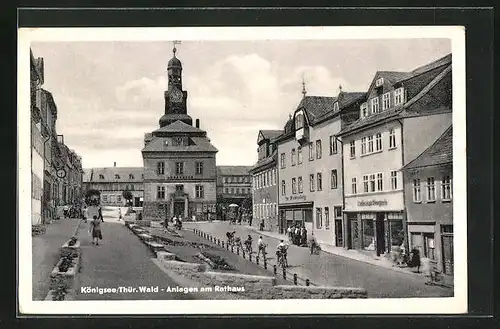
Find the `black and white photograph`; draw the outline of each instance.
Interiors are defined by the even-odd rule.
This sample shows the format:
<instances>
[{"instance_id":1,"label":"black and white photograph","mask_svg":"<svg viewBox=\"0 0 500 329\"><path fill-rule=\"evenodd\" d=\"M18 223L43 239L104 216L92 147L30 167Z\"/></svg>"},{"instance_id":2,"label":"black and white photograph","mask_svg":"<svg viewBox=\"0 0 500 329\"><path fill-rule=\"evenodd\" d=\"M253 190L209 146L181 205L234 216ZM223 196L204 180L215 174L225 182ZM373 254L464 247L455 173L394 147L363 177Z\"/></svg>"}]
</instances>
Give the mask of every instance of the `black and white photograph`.
<instances>
[{"instance_id":1,"label":"black and white photograph","mask_svg":"<svg viewBox=\"0 0 500 329\"><path fill-rule=\"evenodd\" d=\"M465 30L459 27L373 27L217 28L47 28L19 30L19 221L19 308L26 313L143 313L147 314L326 313L462 313L467 311L467 208L465 158Z\"/></svg>"}]
</instances>

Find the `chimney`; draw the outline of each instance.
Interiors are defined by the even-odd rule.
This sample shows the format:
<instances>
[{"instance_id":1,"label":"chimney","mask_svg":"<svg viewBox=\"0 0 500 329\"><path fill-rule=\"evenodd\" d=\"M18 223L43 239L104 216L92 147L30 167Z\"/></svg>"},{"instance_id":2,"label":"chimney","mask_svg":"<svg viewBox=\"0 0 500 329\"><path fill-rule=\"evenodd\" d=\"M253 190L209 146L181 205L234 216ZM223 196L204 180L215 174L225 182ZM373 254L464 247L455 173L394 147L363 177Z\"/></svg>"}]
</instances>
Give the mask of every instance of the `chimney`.
<instances>
[{"instance_id":1,"label":"chimney","mask_svg":"<svg viewBox=\"0 0 500 329\"><path fill-rule=\"evenodd\" d=\"M114 167L116 167L116 162L114 162Z\"/></svg>"},{"instance_id":2,"label":"chimney","mask_svg":"<svg viewBox=\"0 0 500 329\"><path fill-rule=\"evenodd\" d=\"M201 126L199 126L200 122L199 119L196 119L195 123L196 121L195 125L197 129L198 128Z\"/></svg>"}]
</instances>

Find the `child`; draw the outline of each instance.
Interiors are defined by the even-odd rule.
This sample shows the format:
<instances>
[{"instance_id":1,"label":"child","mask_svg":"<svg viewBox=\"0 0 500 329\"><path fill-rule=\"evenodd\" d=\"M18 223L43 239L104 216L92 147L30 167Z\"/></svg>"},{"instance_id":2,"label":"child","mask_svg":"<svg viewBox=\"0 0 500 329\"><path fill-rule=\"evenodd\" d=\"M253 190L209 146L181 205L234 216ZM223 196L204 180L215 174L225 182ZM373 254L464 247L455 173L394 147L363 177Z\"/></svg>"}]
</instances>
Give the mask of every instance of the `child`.
<instances>
[{"instance_id":1,"label":"child","mask_svg":"<svg viewBox=\"0 0 500 329\"><path fill-rule=\"evenodd\" d=\"M100 225L101 221L96 217L98 216L93 216L93 220L94 219L91 223L90 228L92 236L92 244L95 245L99 245L99 240L102 240L102 234Z\"/></svg>"}]
</instances>

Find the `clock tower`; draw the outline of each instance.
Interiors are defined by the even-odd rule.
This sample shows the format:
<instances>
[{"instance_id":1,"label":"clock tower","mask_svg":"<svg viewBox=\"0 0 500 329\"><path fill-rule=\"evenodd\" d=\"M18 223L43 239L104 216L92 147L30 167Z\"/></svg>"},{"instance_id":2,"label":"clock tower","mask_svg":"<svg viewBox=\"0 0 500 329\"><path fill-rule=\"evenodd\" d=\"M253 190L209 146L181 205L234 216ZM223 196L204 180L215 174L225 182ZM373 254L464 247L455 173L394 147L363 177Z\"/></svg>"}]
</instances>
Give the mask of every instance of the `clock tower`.
<instances>
[{"instance_id":1,"label":"clock tower","mask_svg":"<svg viewBox=\"0 0 500 329\"><path fill-rule=\"evenodd\" d=\"M182 91L182 65L180 60L176 56L177 49L176 49L174 44L173 53L173 57L169 61L167 67L168 90L164 91L165 107L165 114L160 119L159 123L161 128L179 120L192 126L192 118L187 113L187 91Z\"/></svg>"}]
</instances>

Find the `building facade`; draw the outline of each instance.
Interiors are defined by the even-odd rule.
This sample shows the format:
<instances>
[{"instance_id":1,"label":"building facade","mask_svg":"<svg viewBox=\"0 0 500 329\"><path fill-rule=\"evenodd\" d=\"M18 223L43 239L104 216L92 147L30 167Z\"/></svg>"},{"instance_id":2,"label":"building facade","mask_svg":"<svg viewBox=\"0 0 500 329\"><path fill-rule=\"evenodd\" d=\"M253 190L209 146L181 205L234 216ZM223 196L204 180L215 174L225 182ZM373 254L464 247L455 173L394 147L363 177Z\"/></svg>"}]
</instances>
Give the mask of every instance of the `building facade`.
<instances>
[{"instance_id":1,"label":"building facade","mask_svg":"<svg viewBox=\"0 0 500 329\"><path fill-rule=\"evenodd\" d=\"M341 91L337 97L304 96L292 118L285 127L285 134L278 140L279 192L279 206L281 225L284 229L292 225L305 226L308 231L314 233L318 242L339 246L343 245L342 211L343 207L342 156L342 146L336 135L344 125L355 119L359 112L358 107L365 93L350 93Z\"/></svg>"},{"instance_id":2,"label":"building facade","mask_svg":"<svg viewBox=\"0 0 500 329\"><path fill-rule=\"evenodd\" d=\"M182 64L175 54L176 50L174 47L174 56L168 63L167 69L168 89L164 94L165 102L165 113L159 120L160 128L150 133L145 133L144 146L142 152L144 167L144 219L161 220L174 217L205 219L215 217L216 193L216 154L218 150L211 144L206 132L199 127L199 119L196 120L196 126L193 126L192 118L187 114L187 91L182 90Z\"/></svg>"},{"instance_id":3,"label":"building facade","mask_svg":"<svg viewBox=\"0 0 500 329\"><path fill-rule=\"evenodd\" d=\"M144 172L143 167L116 167L116 162L113 167L97 168L84 169L84 191L91 189L98 190L101 194L101 204L109 206L125 206L128 202L123 196L124 191L130 191L132 195L131 204L135 207L141 207L143 202L144 187L143 180L143 176Z\"/></svg>"},{"instance_id":4,"label":"building facade","mask_svg":"<svg viewBox=\"0 0 500 329\"><path fill-rule=\"evenodd\" d=\"M453 193L452 181L453 181L452 127L450 126L432 145L416 158L404 167L405 202L407 213L407 219L409 242L409 248L418 248L421 256L436 261L438 270L448 275L453 275Z\"/></svg>"},{"instance_id":5,"label":"building facade","mask_svg":"<svg viewBox=\"0 0 500 329\"><path fill-rule=\"evenodd\" d=\"M227 218L229 204L234 204L238 205L238 215L247 215L251 214L252 206L252 183L251 176L249 173L251 166L217 166L217 203L221 205L219 213L222 219Z\"/></svg>"},{"instance_id":6,"label":"building facade","mask_svg":"<svg viewBox=\"0 0 500 329\"><path fill-rule=\"evenodd\" d=\"M31 133L31 221L32 225L41 224L43 217L42 205L44 176L44 157L43 152L44 140L43 133L45 132L42 113L42 109L44 106L41 86L43 85L44 75L43 58L34 58L33 54L30 49L30 81Z\"/></svg>"},{"instance_id":7,"label":"building facade","mask_svg":"<svg viewBox=\"0 0 500 329\"><path fill-rule=\"evenodd\" d=\"M253 213L251 226L258 227L263 221L265 230L274 231L282 231L282 227L279 223L278 218L278 174L276 165L277 161L277 148L276 139L284 132L281 130L260 130L258 136L257 143L258 161L250 168L249 172L252 178L252 195Z\"/></svg>"},{"instance_id":8,"label":"building facade","mask_svg":"<svg viewBox=\"0 0 500 329\"><path fill-rule=\"evenodd\" d=\"M360 118L341 131L343 150L345 191L344 228L346 235L346 247L380 255L388 253L396 246L407 244L405 203L402 167L421 153L451 124L451 55L409 72L395 72L381 71L377 72L367 93L367 101L360 105Z\"/></svg>"}]
</instances>

